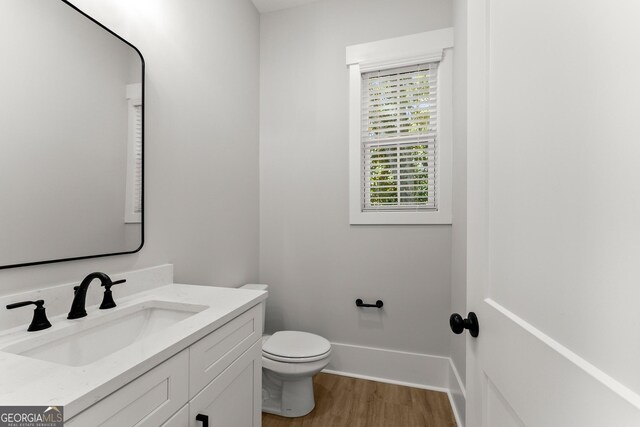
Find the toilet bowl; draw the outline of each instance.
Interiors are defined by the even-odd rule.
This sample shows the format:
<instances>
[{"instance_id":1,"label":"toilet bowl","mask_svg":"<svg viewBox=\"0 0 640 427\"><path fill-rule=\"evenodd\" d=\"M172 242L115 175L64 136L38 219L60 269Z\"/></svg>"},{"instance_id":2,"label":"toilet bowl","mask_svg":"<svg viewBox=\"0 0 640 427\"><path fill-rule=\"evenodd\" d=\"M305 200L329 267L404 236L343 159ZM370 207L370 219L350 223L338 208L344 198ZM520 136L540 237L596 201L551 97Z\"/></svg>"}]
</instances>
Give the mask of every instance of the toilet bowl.
<instances>
[{"instance_id":1,"label":"toilet bowl","mask_svg":"<svg viewBox=\"0 0 640 427\"><path fill-rule=\"evenodd\" d=\"M326 367L330 361L331 345L329 341L322 337L311 333L295 331L280 331L270 335L264 335L262 339L262 411L286 417L298 417L306 415L314 409L315 405L312 377ZM267 290L268 285L246 285L241 288Z\"/></svg>"},{"instance_id":2,"label":"toilet bowl","mask_svg":"<svg viewBox=\"0 0 640 427\"><path fill-rule=\"evenodd\" d=\"M264 336L262 357L263 367L263 411L269 413L287 417L297 417L305 415L312 411L315 406L312 377L326 367L330 360L331 348L329 341L317 335L304 332L290 331L280 331L271 336Z\"/></svg>"}]
</instances>

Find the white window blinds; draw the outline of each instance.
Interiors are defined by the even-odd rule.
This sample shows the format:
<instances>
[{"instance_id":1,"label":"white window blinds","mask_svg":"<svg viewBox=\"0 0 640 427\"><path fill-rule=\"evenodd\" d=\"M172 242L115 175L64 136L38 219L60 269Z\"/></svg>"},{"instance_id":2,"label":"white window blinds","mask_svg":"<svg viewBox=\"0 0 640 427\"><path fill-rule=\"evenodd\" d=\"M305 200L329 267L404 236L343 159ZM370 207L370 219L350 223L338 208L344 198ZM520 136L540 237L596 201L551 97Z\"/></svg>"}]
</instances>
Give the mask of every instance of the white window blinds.
<instances>
[{"instance_id":1,"label":"white window blinds","mask_svg":"<svg viewBox=\"0 0 640 427\"><path fill-rule=\"evenodd\" d=\"M361 140L362 158L361 201L363 211L404 211L437 210L436 184L437 179L437 80L438 62L372 72L362 73L362 123Z\"/></svg>"},{"instance_id":2,"label":"white window blinds","mask_svg":"<svg viewBox=\"0 0 640 427\"><path fill-rule=\"evenodd\" d=\"M133 205L134 213L139 214L142 212L142 104L134 105L134 142L133 152L134 160L134 206Z\"/></svg>"}]
</instances>

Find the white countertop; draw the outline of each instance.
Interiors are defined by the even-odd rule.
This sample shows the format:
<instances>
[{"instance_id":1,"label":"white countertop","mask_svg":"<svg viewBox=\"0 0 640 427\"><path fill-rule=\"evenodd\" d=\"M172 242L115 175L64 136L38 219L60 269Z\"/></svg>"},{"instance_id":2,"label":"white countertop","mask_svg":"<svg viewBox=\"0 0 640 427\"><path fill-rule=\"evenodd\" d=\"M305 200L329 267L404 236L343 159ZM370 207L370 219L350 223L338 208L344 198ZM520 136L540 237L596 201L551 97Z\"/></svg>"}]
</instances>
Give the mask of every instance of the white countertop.
<instances>
[{"instance_id":1,"label":"white countertop","mask_svg":"<svg viewBox=\"0 0 640 427\"><path fill-rule=\"evenodd\" d=\"M69 419L182 350L234 318L267 298L267 292L254 290L175 284L170 284L122 298L116 298L117 308L109 310L99 310L97 305L87 308L88 317L68 321L65 314L49 318L53 327L39 332L26 332L27 325L0 332L0 348L4 348L27 337L31 339L39 335L45 339L47 334L84 321L108 315L111 311L150 301L165 301L208 306L204 310L159 332L155 333L103 358L85 366L73 367L0 351L0 405L31 405L64 406L65 419Z\"/></svg>"}]
</instances>

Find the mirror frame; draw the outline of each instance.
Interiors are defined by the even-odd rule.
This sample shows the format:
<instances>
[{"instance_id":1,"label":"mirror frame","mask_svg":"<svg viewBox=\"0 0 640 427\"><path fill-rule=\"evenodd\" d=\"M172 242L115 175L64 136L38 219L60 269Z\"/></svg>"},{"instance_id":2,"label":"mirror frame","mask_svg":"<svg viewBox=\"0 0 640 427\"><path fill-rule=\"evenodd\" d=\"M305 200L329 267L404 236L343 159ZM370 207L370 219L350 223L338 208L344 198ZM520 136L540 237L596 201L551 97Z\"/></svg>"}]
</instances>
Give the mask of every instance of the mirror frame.
<instances>
[{"instance_id":1,"label":"mirror frame","mask_svg":"<svg viewBox=\"0 0 640 427\"><path fill-rule=\"evenodd\" d=\"M111 256L131 254L139 252L144 245L145 240L144 223L145 212L144 193L145 171L145 74L145 61L143 56L139 49L131 43L83 11L67 0L60 0L62 3L71 8L135 50L141 61L141 100L142 104L141 131L141 153L142 155L141 168L142 181L141 186L141 219L140 223L141 227L140 244L135 250L100 254L84 255L74 257L53 259L5 265L0 265L0 270L5 269L72 261Z\"/></svg>"}]
</instances>

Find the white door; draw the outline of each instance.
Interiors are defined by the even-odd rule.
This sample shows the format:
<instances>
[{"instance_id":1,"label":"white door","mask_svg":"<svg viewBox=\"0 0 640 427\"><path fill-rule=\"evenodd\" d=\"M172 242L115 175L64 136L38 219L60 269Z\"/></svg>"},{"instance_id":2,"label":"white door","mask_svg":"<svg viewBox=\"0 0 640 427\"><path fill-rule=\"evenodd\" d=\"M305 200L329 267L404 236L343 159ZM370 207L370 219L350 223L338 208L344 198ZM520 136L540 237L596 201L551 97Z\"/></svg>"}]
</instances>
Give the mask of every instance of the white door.
<instances>
[{"instance_id":1,"label":"white door","mask_svg":"<svg viewBox=\"0 0 640 427\"><path fill-rule=\"evenodd\" d=\"M479 318L479 337L467 337L467 427L497 427L508 426L613 427L640 426L640 0L468 0L468 308Z\"/></svg>"}]
</instances>

